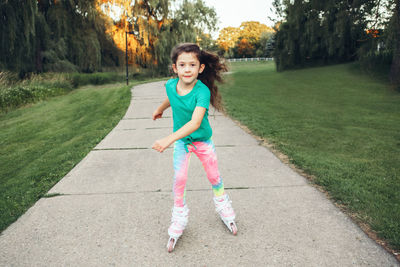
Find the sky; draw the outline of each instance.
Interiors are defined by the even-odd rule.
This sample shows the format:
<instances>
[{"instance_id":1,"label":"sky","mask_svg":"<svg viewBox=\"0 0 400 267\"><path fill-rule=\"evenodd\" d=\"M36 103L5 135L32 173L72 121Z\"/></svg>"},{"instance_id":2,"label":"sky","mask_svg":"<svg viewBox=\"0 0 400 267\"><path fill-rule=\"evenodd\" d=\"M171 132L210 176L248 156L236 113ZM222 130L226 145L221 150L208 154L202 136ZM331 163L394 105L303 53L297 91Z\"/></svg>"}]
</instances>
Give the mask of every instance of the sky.
<instances>
[{"instance_id":1,"label":"sky","mask_svg":"<svg viewBox=\"0 0 400 267\"><path fill-rule=\"evenodd\" d=\"M218 31L224 28L229 26L236 27L240 26L241 22L248 21L257 21L272 27L273 23L268 18L268 16L275 17L273 12L269 11L272 6L272 0L204 0L207 6L214 7L219 18ZM213 37L215 34L213 32Z\"/></svg>"}]
</instances>

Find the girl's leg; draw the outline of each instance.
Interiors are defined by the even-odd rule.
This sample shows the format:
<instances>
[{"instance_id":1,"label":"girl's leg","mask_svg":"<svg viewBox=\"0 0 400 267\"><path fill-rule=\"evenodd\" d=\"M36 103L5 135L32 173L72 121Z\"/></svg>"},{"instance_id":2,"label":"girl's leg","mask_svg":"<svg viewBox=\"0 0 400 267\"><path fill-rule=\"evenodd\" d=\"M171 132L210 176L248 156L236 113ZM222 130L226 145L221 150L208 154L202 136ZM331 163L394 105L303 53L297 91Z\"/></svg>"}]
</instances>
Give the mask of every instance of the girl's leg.
<instances>
[{"instance_id":1,"label":"girl's leg","mask_svg":"<svg viewBox=\"0 0 400 267\"><path fill-rule=\"evenodd\" d=\"M185 198L186 192L185 188L186 186L188 169L190 158L191 153L186 152L183 141L176 141L174 145L174 152L173 156L174 168L174 180L173 184L174 202L174 207L183 207L185 204Z\"/></svg>"},{"instance_id":2,"label":"girl's leg","mask_svg":"<svg viewBox=\"0 0 400 267\"><path fill-rule=\"evenodd\" d=\"M207 175L208 179L212 185L213 191L215 196L217 197L221 196L225 194L224 189L224 185L218 169L217 155L216 154L215 147L213 142L210 138L208 141L202 142L195 142L194 144L197 149L193 151L198 157L202 163Z\"/></svg>"},{"instance_id":3,"label":"girl's leg","mask_svg":"<svg viewBox=\"0 0 400 267\"><path fill-rule=\"evenodd\" d=\"M219 172L215 147L211 139L205 142L196 142L194 143L198 150L194 150L194 151L201 161L206 172L208 178L212 185L213 191L215 196L214 198L214 202L217 212L220 216L223 221L232 233L236 236L237 230L236 224L234 220L236 216L228 196L224 191L224 187L222 179Z\"/></svg>"}]
</instances>

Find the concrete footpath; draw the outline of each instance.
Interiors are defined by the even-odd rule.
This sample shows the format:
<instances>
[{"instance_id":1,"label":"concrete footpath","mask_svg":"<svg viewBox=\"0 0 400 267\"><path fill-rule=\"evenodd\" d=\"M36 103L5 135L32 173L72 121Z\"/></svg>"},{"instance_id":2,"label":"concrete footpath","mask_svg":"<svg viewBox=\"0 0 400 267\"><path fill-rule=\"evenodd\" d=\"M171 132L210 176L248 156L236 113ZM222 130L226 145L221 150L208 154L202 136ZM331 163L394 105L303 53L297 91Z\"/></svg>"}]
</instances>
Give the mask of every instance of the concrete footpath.
<instances>
[{"instance_id":1,"label":"concrete footpath","mask_svg":"<svg viewBox=\"0 0 400 267\"><path fill-rule=\"evenodd\" d=\"M215 213L212 199L213 193L200 162L195 155L192 156L187 187L187 202L190 209L189 224L173 253L168 253L166 248L172 205L172 186L173 172L171 147L161 154L151 149L152 142L172 132L172 121L170 109L164 113L164 119L152 121L151 117L153 110L165 99L164 81L137 86L132 89L132 102L123 119L79 164L48 192L63 194L49 198L42 198L17 221L0 235L0 266L329 266L400 266L396 259L364 234L362 230L303 178L284 164L270 152L228 118L212 110L209 118L212 125L221 174L237 214L238 235L233 237Z\"/></svg>"}]
</instances>

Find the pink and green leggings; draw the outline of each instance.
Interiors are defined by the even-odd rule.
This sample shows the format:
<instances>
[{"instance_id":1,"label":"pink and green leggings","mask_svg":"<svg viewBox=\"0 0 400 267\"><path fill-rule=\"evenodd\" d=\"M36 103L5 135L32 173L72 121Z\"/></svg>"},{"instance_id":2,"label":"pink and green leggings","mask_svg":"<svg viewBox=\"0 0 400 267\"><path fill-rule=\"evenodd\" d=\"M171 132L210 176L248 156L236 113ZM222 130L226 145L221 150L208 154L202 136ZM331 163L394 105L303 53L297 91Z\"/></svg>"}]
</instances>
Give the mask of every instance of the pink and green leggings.
<instances>
[{"instance_id":1,"label":"pink and green leggings","mask_svg":"<svg viewBox=\"0 0 400 267\"><path fill-rule=\"evenodd\" d=\"M181 140L176 141L174 145L174 154L173 158L174 164L174 181L173 185L174 201L174 206L183 207L185 203L186 185L189 163L191 155L191 151L195 153L202 163L207 175L208 179L212 185L213 192L216 197L224 195L224 185L218 169L217 157L214 144L210 138L209 140L205 141L194 142L192 144L187 145Z\"/></svg>"}]
</instances>

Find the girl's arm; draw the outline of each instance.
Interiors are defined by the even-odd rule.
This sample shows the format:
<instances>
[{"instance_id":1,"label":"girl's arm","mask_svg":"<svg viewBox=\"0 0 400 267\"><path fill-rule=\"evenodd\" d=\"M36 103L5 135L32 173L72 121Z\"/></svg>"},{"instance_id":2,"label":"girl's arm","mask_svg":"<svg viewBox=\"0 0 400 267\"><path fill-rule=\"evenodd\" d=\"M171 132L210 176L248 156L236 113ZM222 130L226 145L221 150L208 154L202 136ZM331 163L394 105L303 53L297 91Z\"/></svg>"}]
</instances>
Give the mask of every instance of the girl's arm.
<instances>
[{"instance_id":1,"label":"girl's arm","mask_svg":"<svg viewBox=\"0 0 400 267\"><path fill-rule=\"evenodd\" d=\"M153 144L152 148L160 152L162 152L173 143L178 140L189 135L195 131L200 127L201 123L206 111L206 108L202 107L196 107L192 115L192 119L177 131L162 139L158 140Z\"/></svg>"},{"instance_id":2,"label":"girl's arm","mask_svg":"<svg viewBox=\"0 0 400 267\"><path fill-rule=\"evenodd\" d=\"M168 97L167 97L159 107L153 112L152 119L155 120L161 118L164 111L165 110L170 107L170 103Z\"/></svg>"}]
</instances>

